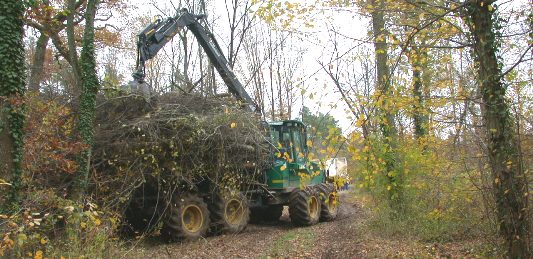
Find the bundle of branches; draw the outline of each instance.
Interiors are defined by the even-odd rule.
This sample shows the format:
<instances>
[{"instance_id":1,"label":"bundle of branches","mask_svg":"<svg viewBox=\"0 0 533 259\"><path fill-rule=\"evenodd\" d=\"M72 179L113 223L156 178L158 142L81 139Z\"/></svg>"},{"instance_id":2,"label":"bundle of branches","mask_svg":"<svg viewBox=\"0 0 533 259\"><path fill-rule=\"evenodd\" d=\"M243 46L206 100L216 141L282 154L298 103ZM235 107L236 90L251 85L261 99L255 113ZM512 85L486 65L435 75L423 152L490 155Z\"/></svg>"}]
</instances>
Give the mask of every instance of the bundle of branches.
<instances>
[{"instance_id":1,"label":"bundle of branches","mask_svg":"<svg viewBox=\"0 0 533 259\"><path fill-rule=\"evenodd\" d=\"M94 151L95 169L95 181L99 186L95 189L101 192L96 194L109 206L114 207L125 203L133 190L143 184L148 184L166 194L172 193L176 188L185 189L195 188L202 182L209 182L211 187L240 189L257 180L267 163L268 147L265 143L265 131L258 117L253 113L244 111L236 101L227 98L209 99L194 95L179 95L170 93L147 100L142 97L133 95L117 97L105 100L99 107Z\"/></svg>"}]
</instances>

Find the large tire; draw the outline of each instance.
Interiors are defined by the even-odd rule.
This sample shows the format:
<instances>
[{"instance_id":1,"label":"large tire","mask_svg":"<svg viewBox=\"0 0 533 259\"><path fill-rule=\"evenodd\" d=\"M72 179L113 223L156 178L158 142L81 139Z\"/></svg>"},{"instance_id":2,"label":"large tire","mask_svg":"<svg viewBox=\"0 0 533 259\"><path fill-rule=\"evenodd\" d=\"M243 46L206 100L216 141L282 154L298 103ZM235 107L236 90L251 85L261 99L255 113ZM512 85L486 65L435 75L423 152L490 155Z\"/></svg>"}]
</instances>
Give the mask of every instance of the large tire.
<instances>
[{"instance_id":1,"label":"large tire","mask_svg":"<svg viewBox=\"0 0 533 259\"><path fill-rule=\"evenodd\" d=\"M236 194L226 194L228 195L218 194L214 195L209 205L209 209L211 217L211 222L213 233L237 233L244 230L250 218L250 213L248 200L241 192Z\"/></svg>"},{"instance_id":2,"label":"large tire","mask_svg":"<svg viewBox=\"0 0 533 259\"><path fill-rule=\"evenodd\" d=\"M320 221L333 221L336 217L338 213L338 209L339 203L338 195L334 188L333 184L322 183L316 186L319 193L320 198L321 202L321 206Z\"/></svg>"},{"instance_id":3,"label":"large tire","mask_svg":"<svg viewBox=\"0 0 533 259\"><path fill-rule=\"evenodd\" d=\"M205 202L199 196L189 193L181 195L175 195L172 197L172 201L168 206L162 231L162 234L172 241L186 239L197 239L205 235L209 227L210 218L209 217L209 211Z\"/></svg>"},{"instance_id":4,"label":"large tire","mask_svg":"<svg viewBox=\"0 0 533 259\"><path fill-rule=\"evenodd\" d=\"M318 192L311 187L306 187L305 189L293 191L289 197L289 215L293 224L297 226L309 226L318 223L320 217L321 205L320 198Z\"/></svg>"}]
</instances>

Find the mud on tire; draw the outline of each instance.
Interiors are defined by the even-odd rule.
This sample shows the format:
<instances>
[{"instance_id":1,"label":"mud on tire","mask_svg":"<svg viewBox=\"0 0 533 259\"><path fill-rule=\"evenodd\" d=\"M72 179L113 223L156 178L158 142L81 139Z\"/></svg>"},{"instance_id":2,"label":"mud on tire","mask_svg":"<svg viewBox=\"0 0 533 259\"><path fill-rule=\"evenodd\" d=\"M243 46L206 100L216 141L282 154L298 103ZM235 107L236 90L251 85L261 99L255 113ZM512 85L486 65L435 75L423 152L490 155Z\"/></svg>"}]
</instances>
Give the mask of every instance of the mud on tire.
<instances>
[{"instance_id":1,"label":"mud on tire","mask_svg":"<svg viewBox=\"0 0 533 259\"><path fill-rule=\"evenodd\" d=\"M289 199L289 215L293 224L297 226L309 226L318 223L320 217L321 205L320 198L318 192L313 188L308 186L304 189L295 191L290 194Z\"/></svg>"},{"instance_id":2,"label":"mud on tire","mask_svg":"<svg viewBox=\"0 0 533 259\"><path fill-rule=\"evenodd\" d=\"M210 220L207 205L202 198L194 194L189 193L181 194L182 195L176 193L172 198L172 200L166 211L162 232L163 236L172 241L186 239L196 239L205 235L209 227Z\"/></svg>"},{"instance_id":3,"label":"mud on tire","mask_svg":"<svg viewBox=\"0 0 533 259\"><path fill-rule=\"evenodd\" d=\"M237 233L244 230L250 218L250 212L248 200L242 193L232 194L222 194L218 193L214 195L209 203L209 207L211 222L211 229L213 233Z\"/></svg>"}]
</instances>

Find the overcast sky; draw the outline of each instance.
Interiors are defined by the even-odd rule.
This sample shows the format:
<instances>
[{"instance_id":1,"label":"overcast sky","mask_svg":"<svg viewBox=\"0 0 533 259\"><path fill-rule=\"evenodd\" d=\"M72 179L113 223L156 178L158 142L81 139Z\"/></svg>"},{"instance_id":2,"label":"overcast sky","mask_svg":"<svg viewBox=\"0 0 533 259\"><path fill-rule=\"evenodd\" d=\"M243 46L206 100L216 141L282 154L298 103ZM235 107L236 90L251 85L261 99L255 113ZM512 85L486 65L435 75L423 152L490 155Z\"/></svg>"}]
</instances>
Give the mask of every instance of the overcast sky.
<instances>
[{"instance_id":1,"label":"overcast sky","mask_svg":"<svg viewBox=\"0 0 533 259\"><path fill-rule=\"evenodd\" d=\"M296 32L287 42L298 47L283 49L289 55L296 55L294 49L304 50L301 65L294 79L297 83L293 86L299 89L295 92L300 93L300 89L305 88L306 92L304 99L305 104L314 112L330 113L338 120L343 129L347 129L351 122L344 111L345 106L330 79L322 71L318 61L327 64L331 56L332 46L330 40L331 36L327 29L333 27L342 34L355 38L362 38L367 36L368 21L355 13L344 11L334 11L326 10L322 12L316 12L313 16L313 28L307 28L301 24L294 24L290 29ZM135 23L135 18L139 16L155 17L157 15L165 16L172 15L172 9L177 6L179 1L163 0L153 0L149 1L137 0L128 1L131 5L126 17L117 17L116 24L128 24L123 33L134 33L140 25ZM223 0L211 1L212 5L208 7L208 21L217 20L214 24L218 24L214 32L225 51L230 28L226 26L226 9ZM135 63L135 57L125 57L120 61L123 68L127 68L123 73L128 77L128 69L132 69ZM302 104L302 97L298 94L295 107L293 109L293 117L297 117ZM346 41L346 44L342 44L337 48L342 54L354 45ZM236 73L242 83L246 83L248 79L236 69ZM308 98L313 93L313 99ZM336 104L337 108L330 108ZM243 64L243 60L238 60Z\"/></svg>"},{"instance_id":2,"label":"overcast sky","mask_svg":"<svg viewBox=\"0 0 533 259\"><path fill-rule=\"evenodd\" d=\"M344 131L348 133L353 120L346 112L346 106L329 78L321 69L319 63L328 64L333 50L332 35L329 29L334 28L341 36L337 36L338 43L337 53L347 53L343 58L348 59L355 55L357 50L366 49L370 50L374 47L369 43L354 42L354 40L345 38L342 36L364 40L370 27L369 19L365 17L354 8L346 8L342 9L327 9L313 13L313 28L307 28L301 24L294 23L291 29L297 32L287 42L296 47L285 49L286 55L300 55L294 49L304 50L300 68L294 79L296 82L294 87L307 90L303 102L315 112L329 113L335 117ZM173 9L178 7L179 1L163 0L130 0L130 6L125 17L117 17L116 23L124 25L125 33L135 34L145 25L135 23L136 17L143 16L153 17L157 15L166 16L174 14ZM217 24L214 33L221 44L223 49L226 50L229 29L227 26L225 0L211 0L208 9L208 20ZM124 73L127 78L135 63L135 56L119 58L123 68L127 68ZM526 6L528 0L515 0L513 1L501 1L506 9L515 8L519 6ZM297 95L296 107L293 108L293 118L297 116L302 104L302 97ZM245 74L235 68L236 75L245 84L248 80ZM245 65L245 58L241 58L240 63ZM313 93L314 99L308 97ZM336 104L336 108L330 107ZM131 48L135 47L133 42Z\"/></svg>"}]
</instances>

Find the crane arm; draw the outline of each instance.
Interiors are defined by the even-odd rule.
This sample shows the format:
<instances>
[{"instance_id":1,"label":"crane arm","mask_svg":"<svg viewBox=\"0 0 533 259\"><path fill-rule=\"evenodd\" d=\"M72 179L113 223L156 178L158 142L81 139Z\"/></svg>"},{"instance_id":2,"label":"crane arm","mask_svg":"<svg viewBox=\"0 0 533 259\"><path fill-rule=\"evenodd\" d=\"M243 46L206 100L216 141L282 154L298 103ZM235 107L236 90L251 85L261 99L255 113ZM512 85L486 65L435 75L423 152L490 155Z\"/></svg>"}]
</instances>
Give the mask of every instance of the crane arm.
<instances>
[{"instance_id":1,"label":"crane arm","mask_svg":"<svg viewBox=\"0 0 533 259\"><path fill-rule=\"evenodd\" d=\"M247 103L247 109L260 113L260 109L254 101L249 95L232 70L218 43L212 34L197 21L206 17L203 15L194 15L188 12L187 9L181 9L175 17L170 17L163 20L159 19L145 27L138 35L138 44L137 42L138 53L136 71L133 75L135 81L143 84L145 75L145 62L153 58L158 52L162 48L184 27L187 27L193 34L222 78L228 88L229 92L241 100Z\"/></svg>"}]
</instances>

